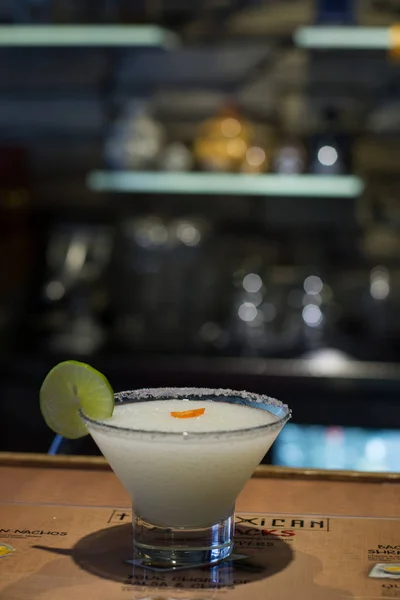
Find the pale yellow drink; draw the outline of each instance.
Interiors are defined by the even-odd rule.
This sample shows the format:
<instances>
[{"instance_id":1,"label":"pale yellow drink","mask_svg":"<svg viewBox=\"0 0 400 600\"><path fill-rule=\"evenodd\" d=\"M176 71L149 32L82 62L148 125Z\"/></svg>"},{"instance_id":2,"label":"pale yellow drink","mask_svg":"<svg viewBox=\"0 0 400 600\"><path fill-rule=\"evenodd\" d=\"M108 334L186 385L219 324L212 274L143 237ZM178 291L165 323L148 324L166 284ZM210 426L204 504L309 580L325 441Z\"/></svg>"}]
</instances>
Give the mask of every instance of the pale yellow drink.
<instances>
[{"instance_id":1,"label":"pale yellow drink","mask_svg":"<svg viewBox=\"0 0 400 600\"><path fill-rule=\"evenodd\" d=\"M224 519L232 513L236 497L274 441L283 425L274 425L278 420L276 416L267 410L220 401L203 400L168 399L164 400L152 400L116 405L112 417L101 424L87 423L89 431L132 499L134 512L143 519L156 525L179 527L205 527ZM171 413L205 407L204 415L192 418L174 418Z\"/></svg>"}]
</instances>

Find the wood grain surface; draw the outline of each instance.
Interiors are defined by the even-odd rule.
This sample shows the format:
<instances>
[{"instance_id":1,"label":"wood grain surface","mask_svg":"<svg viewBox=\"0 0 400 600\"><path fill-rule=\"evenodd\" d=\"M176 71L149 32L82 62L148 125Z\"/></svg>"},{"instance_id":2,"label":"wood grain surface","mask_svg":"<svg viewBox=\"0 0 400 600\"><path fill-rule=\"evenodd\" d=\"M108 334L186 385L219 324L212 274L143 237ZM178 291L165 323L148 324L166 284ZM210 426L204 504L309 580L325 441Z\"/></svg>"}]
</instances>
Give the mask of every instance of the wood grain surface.
<instances>
[{"instance_id":1,"label":"wood grain surface","mask_svg":"<svg viewBox=\"0 0 400 600\"><path fill-rule=\"evenodd\" d=\"M242 511L274 513L400 517L400 476L396 474L379 474L286 469L261 465L238 497L237 509ZM128 507L130 503L128 496L104 459L99 457L51 456L45 455L0 453L0 503L15 503L66 504L80 506L105 506Z\"/></svg>"}]
</instances>

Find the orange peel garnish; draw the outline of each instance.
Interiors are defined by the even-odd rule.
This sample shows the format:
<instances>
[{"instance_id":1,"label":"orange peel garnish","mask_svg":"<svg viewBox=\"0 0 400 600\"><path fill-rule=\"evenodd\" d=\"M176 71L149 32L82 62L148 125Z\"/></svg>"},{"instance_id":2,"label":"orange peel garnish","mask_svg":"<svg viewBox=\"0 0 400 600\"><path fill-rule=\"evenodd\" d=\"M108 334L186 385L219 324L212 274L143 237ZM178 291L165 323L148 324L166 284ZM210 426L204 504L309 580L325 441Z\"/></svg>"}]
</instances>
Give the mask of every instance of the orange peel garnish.
<instances>
[{"instance_id":1,"label":"orange peel garnish","mask_svg":"<svg viewBox=\"0 0 400 600\"><path fill-rule=\"evenodd\" d=\"M180 411L170 412L170 415L175 418L192 418L202 416L205 412L205 408L199 408L197 409L188 410L184 411Z\"/></svg>"}]
</instances>

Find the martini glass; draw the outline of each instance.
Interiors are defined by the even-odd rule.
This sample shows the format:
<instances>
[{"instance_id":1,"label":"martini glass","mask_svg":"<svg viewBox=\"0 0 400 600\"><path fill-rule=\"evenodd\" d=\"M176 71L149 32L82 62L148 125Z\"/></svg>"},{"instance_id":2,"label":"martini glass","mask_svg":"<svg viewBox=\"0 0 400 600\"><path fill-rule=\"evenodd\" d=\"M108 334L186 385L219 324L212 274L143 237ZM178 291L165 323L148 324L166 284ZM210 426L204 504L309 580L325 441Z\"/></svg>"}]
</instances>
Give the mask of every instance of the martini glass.
<instances>
[{"instance_id":1,"label":"martini glass","mask_svg":"<svg viewBox=\"0 0 400 600\"><path fill-rule=\"evenodd\" d=\"M80 412L91 435L132 499L132 510L134 557L144 564L168 568L180 568L202 564L211 564L227 558L233 550L234 526L234 507L237 496L271 446L290 416L290 409L280 402L263 395L239 391L199 388L156 388L116 393L114 415L110 420L97 421ZM199 406L205 407L204 416L197 418L173 419L170 411L179 408L182 412Z\"/></svg>"}]
</instances>

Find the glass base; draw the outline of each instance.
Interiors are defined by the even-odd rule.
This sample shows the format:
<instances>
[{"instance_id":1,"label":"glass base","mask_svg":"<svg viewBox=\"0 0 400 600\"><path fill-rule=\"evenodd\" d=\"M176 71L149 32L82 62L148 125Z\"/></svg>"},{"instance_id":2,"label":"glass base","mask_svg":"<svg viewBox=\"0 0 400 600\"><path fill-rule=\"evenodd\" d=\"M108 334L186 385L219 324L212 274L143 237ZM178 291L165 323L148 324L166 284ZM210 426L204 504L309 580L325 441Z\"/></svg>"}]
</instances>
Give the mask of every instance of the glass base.
<instances>
[{"instance_id":1,"label":"glass base","mask_svg":"<svg viewBox=\"0 0 400 600\"><path fill-rule=\"evenodd\" d=\"M216 563L228 557L232 552L234 540L234 518L233 514L221 521L211 526L203 528L196 528L174 527L167 528L151 524L137 516L132 512L134 558L141 561L144 565L168 569L181 568L187 568L191 566Z\"/></svg>"}]
</instances>

